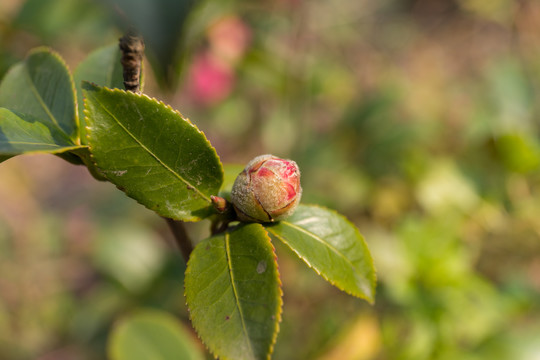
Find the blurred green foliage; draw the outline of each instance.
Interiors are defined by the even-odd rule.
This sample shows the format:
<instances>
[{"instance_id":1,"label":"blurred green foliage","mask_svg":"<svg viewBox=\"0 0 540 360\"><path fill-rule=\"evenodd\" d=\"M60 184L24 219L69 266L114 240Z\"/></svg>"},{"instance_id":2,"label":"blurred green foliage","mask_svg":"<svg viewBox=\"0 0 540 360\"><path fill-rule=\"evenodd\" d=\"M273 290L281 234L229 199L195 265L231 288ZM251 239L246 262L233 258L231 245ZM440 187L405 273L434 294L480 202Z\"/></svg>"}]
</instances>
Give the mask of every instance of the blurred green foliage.
<instances>
[{"instance_id":1,"label":"blurred green foliage","mask_svg":"<svg viewBox=\"0 0 540 360\"><path fill-rule=\"evenodd\" d=\"M141 23L158 33L146 37L149 58L156 73L146 68L146 92L171 104L203 129L225 162L244 163L255 155L269 152L296 160L301 168L305 202L322 203L347 215L360 229L373 252L380 282L375 307L336 291L276 243L285 295L283 319L274 359L533 359L540 356L540 142L540 4L534 0L501 0L267 1L181 2L191 9L190 13L175 8L153 23L148 1L138 1L128 11L122 11L123 2L3 0L0 4L0 76L35 45L49 45L63 55L72 70L94 48L114 43L123 32L118 23ZM92 180L86 170L47 156L25 156L8 160L0 166L0 359L103 359L113 323L140 307L165 309L189 325L182 289L184 262L172 246L160 239L171 240L163 221L109 185ZM205 237L205 224L192 224L193 239Z\"/></svg>"}]
</instances>

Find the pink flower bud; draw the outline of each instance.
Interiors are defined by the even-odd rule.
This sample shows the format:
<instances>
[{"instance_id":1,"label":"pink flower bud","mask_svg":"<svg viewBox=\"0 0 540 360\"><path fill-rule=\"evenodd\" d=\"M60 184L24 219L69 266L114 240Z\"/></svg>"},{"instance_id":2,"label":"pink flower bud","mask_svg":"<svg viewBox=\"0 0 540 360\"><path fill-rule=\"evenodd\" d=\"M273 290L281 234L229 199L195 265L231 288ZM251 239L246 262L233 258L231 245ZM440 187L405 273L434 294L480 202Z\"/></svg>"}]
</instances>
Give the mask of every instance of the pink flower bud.
<instances>
[{"instance_id":1,"label":"pink flower bud","mask_svg":"<svg viewBox=\"0 0 540 360\"><path fill-rule=\"evenodd\" d=\"M281 159L272 155L262 155L252 159L236 179L231 192L231 199L239 219L243 221L258 222L270 222L284 219L293 213L301 198L302 190L300 183L300 172L296 163L291 160Z\"/></svg>"}]
</instances>

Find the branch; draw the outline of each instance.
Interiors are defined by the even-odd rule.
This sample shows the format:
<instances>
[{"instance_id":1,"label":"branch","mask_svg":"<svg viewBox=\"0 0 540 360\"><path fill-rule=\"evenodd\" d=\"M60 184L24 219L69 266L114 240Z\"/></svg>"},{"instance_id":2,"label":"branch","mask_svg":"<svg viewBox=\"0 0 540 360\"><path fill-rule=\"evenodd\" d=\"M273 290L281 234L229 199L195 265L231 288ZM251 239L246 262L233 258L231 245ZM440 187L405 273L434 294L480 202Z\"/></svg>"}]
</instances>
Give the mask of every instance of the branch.
<instances>
[{"instance_id":1,"label":"branch","mask_svg":"<svg viewBox=\"0 0 540 360\"><path fill-rule=\"evenodd\" d=\"M193 250L193 246L185 229L183 222L174 220L169 218L163 218L166 220L169 227L174 237L175 241L179 248L186 263L189 259L190 255Z\"/></svg>"},{"instance_id":2,"label":"branch","mask_svg":"<svg viewBox=\"0 0 540 360\"><path fill-rule=\"evenodd\" d=\"M135 30L131 29L119 40L119 47L122 52L121 62L123 69L124 86L127 91L131 91L136 93L140 93L140 78L143 56L145 47L144 42L141 36L137 34Z\"/></svg>"},{"instance_id":3,"label":"branch","mask_svg":"<svg viewBox=\"0 0 540 360\"><path fill-rule=\"evenodd\" d=\"M119 47L122 52L121 62L123 69L124 86L126 90L136 93L140 93L140 79L144 50L145 48L143 39L134 29L130 29L123 37L119 39ZM187 264L190 255L193 249L193 246L186 231L183 223L169 218L163 218L165 219L184 258Z\"/></svg>"}]
</instances>

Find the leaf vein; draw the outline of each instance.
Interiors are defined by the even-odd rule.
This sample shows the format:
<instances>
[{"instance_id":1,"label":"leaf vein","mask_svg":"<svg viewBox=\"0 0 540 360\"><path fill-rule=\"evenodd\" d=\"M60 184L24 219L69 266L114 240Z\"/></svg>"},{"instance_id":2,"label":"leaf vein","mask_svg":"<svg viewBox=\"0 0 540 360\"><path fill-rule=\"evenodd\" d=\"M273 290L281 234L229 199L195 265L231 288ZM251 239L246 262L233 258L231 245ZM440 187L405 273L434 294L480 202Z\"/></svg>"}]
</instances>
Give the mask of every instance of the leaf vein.
<instances>
[{"instance_id":1,"label":"leaf vein","mask_svg":"<svg viewBox=\"0 0 540 360\"><path fill-rule=\"evenodd\" d=\"M171 168L166 164L155 154L148 148L121 123L101 102L98 102L105 112L107 112L111 117L135 142L139 144L141 148L145 150L148 154L155 158L157 162L181 181L184 182L187 186L192 187L195 192L203 199L210 203L212 201L196 187Z\"/></svg>"},{"instance_id":2,"label":"leaf vein","mask_svg":"<svg viewBox=\"0 0 540 360\"><path fill-rule=\"evenodd\" d=\"M330 250L336 254L340 257L347 263L351 266L351 268L356 270L356 266L338 249L333 246L315 234L309 231L290 222L283 221L281 222L284 226L288 226L311 237L321 243L325 247L327 251ZM287 242L284 237L278 234L270 228L267 229L275 235Z\"/></svg>"},{"instance_id":3,"label":"leaf vein","mask_svg":"<svg viewBox=\"0 0 540 360\"><path fill-rule=\"evenodd\" d=\"M249 337L246 326L245 321L244 315L242 309L240 305L240 300L236 286L233 271L231 260L230 247L230 234L226 232L225 237L225 249L226 255L230 276L231 283L233 292L235 299L235 303L239 312L243 331L245 335L245 337L249 339ZM251 354L254 354L251 343L250 341L247 341L248 346Z\"/></svg>"},{"instance_id":4,"label":"leaf vein","mask_svg":"<svg viewBox=\"0 0 540 360\"><path fill-rule=\"evenodd\" d=\"M55 117L54 116L50 111L48 107L37 89L33 80L30 75L28 71L24 71L24 72L27 77L27 79L30 84L30 88L32 93L36 98L37 102L38 102L54 124L58 127L60 131L62 131L65 135L69 137L69 136L62 128Z\"/></svg>"}]
</instances>

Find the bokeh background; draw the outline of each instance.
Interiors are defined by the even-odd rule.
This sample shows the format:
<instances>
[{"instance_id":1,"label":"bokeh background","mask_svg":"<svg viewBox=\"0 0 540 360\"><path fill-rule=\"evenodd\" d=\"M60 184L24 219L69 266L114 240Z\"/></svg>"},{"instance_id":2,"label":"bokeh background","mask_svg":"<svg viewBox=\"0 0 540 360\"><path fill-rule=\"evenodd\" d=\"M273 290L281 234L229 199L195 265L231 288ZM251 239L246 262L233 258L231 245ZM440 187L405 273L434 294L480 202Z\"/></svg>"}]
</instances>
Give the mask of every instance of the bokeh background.
<instances>
[{"instance_id":1,"label":"bokeh background","mask_svg":"<svg viewBox=\"0 0 540 360\"><path fill-rule=\"evenodd\" d=\"M302 170L303 202L324 204L343 213L360 228L373 254L379 280L375 305L350 297L325 282L281 245L276 243L284 290L284 313L274 357L279 360L448 359L540 360L540 2L535 0L272 0L250 1L4 0L0 1L0 76L34 46L49 45L63 56L71 70L94 49L117 42L129 21L139 27L146 39L145 92L174 106L205 132L225 163L244 163L258 154L269 153L297 160ZM105 359L108 333L119 318L139 307L163 309L175 315L185 326L194 345L203 348L191 329L182 292L185 265L162 219L134 202L110 184L95 181L84 167L71 165L52 155L17 156L0 165L0 360ZM195 240L207 235L207 222L187 226Z\"/></svg>"}]
</instances>

